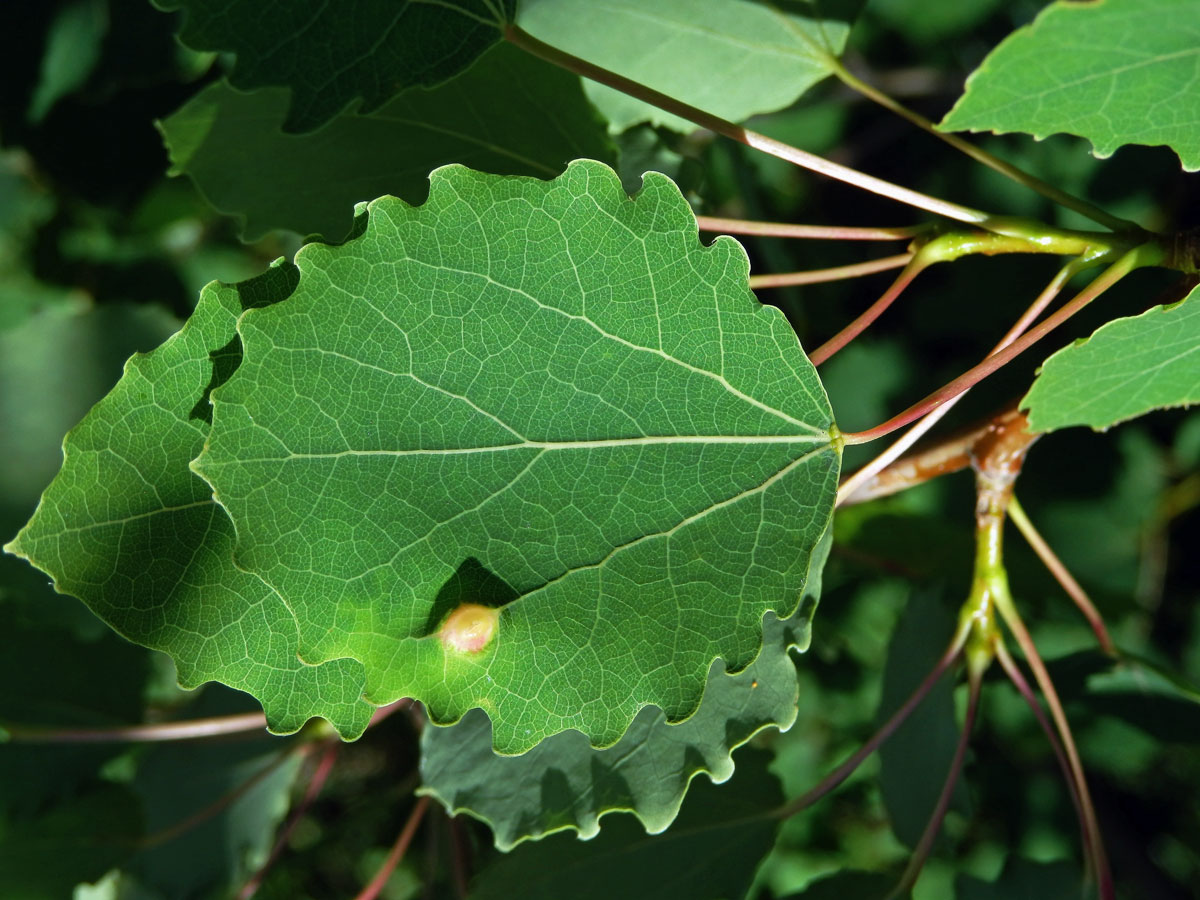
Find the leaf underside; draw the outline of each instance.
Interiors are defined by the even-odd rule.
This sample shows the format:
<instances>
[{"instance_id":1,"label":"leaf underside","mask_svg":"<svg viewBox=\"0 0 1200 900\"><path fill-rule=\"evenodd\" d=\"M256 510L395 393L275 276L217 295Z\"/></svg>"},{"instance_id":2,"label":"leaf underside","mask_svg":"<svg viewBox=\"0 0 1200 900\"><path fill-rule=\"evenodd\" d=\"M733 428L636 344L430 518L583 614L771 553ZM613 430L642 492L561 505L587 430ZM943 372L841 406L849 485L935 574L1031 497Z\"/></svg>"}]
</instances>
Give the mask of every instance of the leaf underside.
<instances>
[{"instance_id":1,"label":"leaf underside","mask_svg":"<svg viewBox=\"0 0 1200 900\"><path fill-rule=\"evenodd\" d=\"M433 173L428 202L416 208L389 197L371 203L365 233L342 246L308 245L297 257L301 283L286 303L249 311L238 321L245 359L227 383L213 391L213 434L195 465L237 526L237 562L281 595L299 626L301 657L314 664L349 657L366 666L366 698L379 705L407 695L424 701L434 721L451 723L476 706L492 717L497 751L523 753L547 736L574 727L598 747L618 741L642 706L653 703L675 722L695 711L714 659L739 672L759 654L765 612L791 616L806 588L815 550L830 521L839 468L829 405L815 373L779 310L759 305L747 288L748 259L730 238L701 247L692 213L672 182L652 173L635 201L626 197L614 172L598 162L576 161L554 182L490 176L451 166ZM496 639L478 653L445 649L436 632L451 609L468 600L502 607Z\"/></svg>"},{"instance_id":2,"label":"leaf underside","mask_svg":"<svg viewBox=\"0 0 1200 900\"><path fill-rule=\"evenodd\" d=\"M1200 74L1200 19L1191 6L1178 0L1104 0L1088 3L1059 1L1044 9L1033 23L1007 37L968 79L966 91L938 127L948 131L1026 132L1039 139L1061 131L1090 139L1097 157L1106 158L1123 144L1168 145L1178 154L1186 172L1200 170L1200 94L1195 87Z\"/></svg>"},{"instance_id":3,"label":"leaf underside","mask_svg":"<svg viewBox=\"0 0 1200 900\"><path fill-rule=\"evenodd\" d=\"M357 0L352 9L318 0L289 0L285 3L256 0L152 0L159 9L185 12L180 40L192 49L236 54L236 64L229 78L235 87L247 90L270 86L290 87L293 98L283 127L292 132L312 131L356 101L361 101L361 112L369 112L410 87L434 87L467 68L500 37L500 26L513 15L516 0Z\"/></svg>"},{"instance_id":4,"label":"leaf underside","mask_svg":"<svg viewBox=\"0 0 1200 900\"><path fill-rule=\"evenodd\" d=\"M265 88L249 93L238 92L223 81L209 86L159 125L172 158L172 174L187 174L216 209L242 218L244 239L255 240L277 227L340 241L351 228L354 203L390 193L414 204L423 202L428 192L428 172L451 161L496 174L521 174L547 178L557 176L571 158L588 157L611 161L616 156L605 127L584 96L579 78L503 43L489 50L473 67L437 89L408 91L369 114L340 113L316 133L297 135L282 131L290 94L285 88Z\"/></svg>"},{"instance_id":5,"label":"leaf underside","mask_svg":"<svg viewBox=\"0 0 1200 900\"><path fill-rule=\"evenodd\" d=\"M846 22L782 11L772 5L744 0L657 0L650 4L636 0L523 0L518 9L518 25L539 39L691 105L735 122L786 107L831 73L829 58L840 54L850 30ZM690 132L696 125L604 86L585 81L589 95L618 133L643 120Z\"/></svg>"}]
</instances>

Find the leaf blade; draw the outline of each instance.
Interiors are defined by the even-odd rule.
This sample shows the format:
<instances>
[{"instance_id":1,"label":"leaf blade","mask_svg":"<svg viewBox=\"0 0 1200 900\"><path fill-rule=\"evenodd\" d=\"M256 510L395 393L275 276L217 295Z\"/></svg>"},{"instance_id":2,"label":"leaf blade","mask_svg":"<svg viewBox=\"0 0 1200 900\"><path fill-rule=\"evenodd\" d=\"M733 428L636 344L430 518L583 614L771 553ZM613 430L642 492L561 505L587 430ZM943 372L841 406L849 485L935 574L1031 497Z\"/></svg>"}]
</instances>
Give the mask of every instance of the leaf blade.
<instances>
[{"instance_id":1,"label":"leaf blade","mask_svg":"<svg viewBox=\"0 0 1200 900\"><path fill-rule=\"evenodd\" d=\"M1007 37L968 79L966 91L938 127L950 131L1028 132L1038 139L1060 131L1083 136L1092 142L1095 155L1104 159L1125 143L1169 146L1178 154L1186 172L1200 170L1200 105L1192 88L1200 61L1200 34L1193 19L1179 16L1180 5L1172 0L1113 0L1084 4L1058 1L1045 8L1033 23Z\"/></svg>"},{"instance_id":2,"label":"leaf blade","mask_svg":"<svg viewBox=\"0 0 1200 900\"><path fill-rule=\"evenodd\" d=\"M828 524L839 469L830 411L819 381L780 312L759 305L747 289L747 258L732 239L699 246L694 217L672 183L652 173L635 202L625 197L616 174L598 162L576 161L554 182L487 176L454 166L433 173L429 200L419 209L385 197L371 205L367 232L339 249L310 244L298 257L301 285L286 304L245 314L239 322L246 357L235 376L214 394L214 433L195 466L238 525L238 563L276 587L296 616L305 660L355 657L367 663L369 699L417 696L438 722L452 722L477 705L493 716L497 749L521 753L552 732L578 727L598 746L619 740L639 707L653 702L675 722L694 712L714 658L739 671L758 655L765 611L791 615L807 582L813 554ZM505 597L496 640L479 654L447 651L436 637L439 625L462 598L458 580L472 566Z\"/></svg>"},{"instance_id":3,"label":"leaf blade","mask_svg":"<svg viewBox=\"0 0 1200 900\"><path fill-rule=\"evenodd\" d=\"M1119 318L1100 327L1091 336L1059 350L1045 361L1035 382L1020 404L1029 411L1031 429L1047 432L1079 424L1101 430L1156 409L1200 403L1200 289L1194 289L1183 301L1168 307L1156 306L1136 317Z\"/></svg>"}]
</instances>

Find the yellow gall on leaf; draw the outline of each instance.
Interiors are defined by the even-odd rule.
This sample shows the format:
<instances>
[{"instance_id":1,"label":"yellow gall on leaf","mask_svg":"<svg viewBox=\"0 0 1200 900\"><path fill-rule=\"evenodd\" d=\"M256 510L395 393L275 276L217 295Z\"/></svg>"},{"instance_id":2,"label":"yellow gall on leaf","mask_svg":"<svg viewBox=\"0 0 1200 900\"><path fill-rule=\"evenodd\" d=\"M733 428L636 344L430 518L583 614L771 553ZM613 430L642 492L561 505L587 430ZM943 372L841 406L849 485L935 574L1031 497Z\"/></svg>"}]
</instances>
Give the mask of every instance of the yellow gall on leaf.
<instances>
[{"instance_id":1,"label":"yellow gall on leaf","mask_svg":"<svg viewBox=\"0 0 1200 900\"><path fill-rule=\"evenodd\" d=\"M477 652L485 648L492 640L497 630L499 610L477 604L467 603L459 606L449 615L440 630L439 637L444 647L461 652Z\"/></svg>"}]
</instances>

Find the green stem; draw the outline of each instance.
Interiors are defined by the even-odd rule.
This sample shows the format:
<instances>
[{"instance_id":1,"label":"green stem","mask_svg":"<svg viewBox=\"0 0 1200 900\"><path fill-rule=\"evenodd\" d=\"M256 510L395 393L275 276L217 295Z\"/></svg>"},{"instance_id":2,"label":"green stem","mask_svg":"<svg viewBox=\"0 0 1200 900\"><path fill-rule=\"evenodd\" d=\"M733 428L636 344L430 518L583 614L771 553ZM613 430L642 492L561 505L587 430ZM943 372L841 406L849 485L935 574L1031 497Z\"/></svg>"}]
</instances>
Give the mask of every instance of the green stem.
<instances>
[{"instance_id":1,"label":"green stem","mask_svg":"<svg viewBox=\"0 0 1200 900\"><path fill-rule=\"evenodd\" d=\"M759 289L817 283L851 279L905 266L912 259L912 254L906 253L858 263L822 269L750 276L749 285L751 289Z\"/></svg>"},{"instance_id":2,"label":"green stem","mask_svg":"<svg viewBox=\"0 0 1200 900\"><path fill-rule=\"evenodd\" d=\"M982 211L946 201L873 177L749 130L540 41L511 23L504 30L505 39L526 52L574 73L600 83L690 121L713 132L809 170L944 217L985 227L995 218Z\"/></svg>"},{"instance_id":3,"label":"green stem","mask_svg":"<svg viewBox=\"0 0 1200 900\"><path fill-rule=\"evenodd\" d=\"M1142 231L1137 225L1110 214L1098 207L1057 188L953 134L940 131L932 122L856 76L847 69L839 57L828 48L817 43L789 17L773 6L773 10L787 28L812 51L829 70L847 87L906 120L974 160L1063 206L1115 231Z\"/></svg>"},{"instance_id":4,"label":"green stem","mask_svg":"<svg viewBox=\"0 0 1200 900\"><path fill-rule=\"evenodd\" d=\"M1127 252L1060 309L1027 333L922 400L878 426L863 432L843 433L842 437L847 444L865 443L886 435L920 418L947 401L961 394L1012 360L1085 307L1093 300L1134 269L1157 264L1162 258L1162 249L1156 243L1146 243Z\"/></svg>"}]
</instances>

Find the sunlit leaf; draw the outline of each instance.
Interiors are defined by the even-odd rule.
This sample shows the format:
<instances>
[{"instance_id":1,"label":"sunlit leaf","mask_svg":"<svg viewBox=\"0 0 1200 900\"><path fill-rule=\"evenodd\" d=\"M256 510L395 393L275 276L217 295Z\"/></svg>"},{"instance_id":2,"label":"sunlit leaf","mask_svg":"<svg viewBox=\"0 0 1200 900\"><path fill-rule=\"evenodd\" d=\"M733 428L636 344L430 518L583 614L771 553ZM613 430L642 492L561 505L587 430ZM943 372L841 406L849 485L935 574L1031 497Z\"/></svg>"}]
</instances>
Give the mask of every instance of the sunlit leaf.
<instances>
[{"instance_id":1,"label":"sunlit leaf","mask_svg":"<svg viewBox=\"0 0 1200 900\"><path fill-rule=\"evenodd\" d=\"M779 310L759 305L747 287L747 257L731 238L701 246L692 212L670 180L652 173L635 201L626 196L615 173L598 162L578 161L554 182L489 176L452 166L432 174L429 201L416 209L390 197L373 202L365 234L337 248L310 244L297 256L301 283L286 303L247 312L238 323L246 358L227 383L213 392L214 430L194 469L209 481L237 527L237 564L261 577L283 597L300 628L300 655L311 663L350 657L366 664L368 699L380 704L407 695L423 701L436 721L452 722L477 705L490 714L498 751L523 752L548 735L576 727L599 747L619 740L642 705L655 704L676 722L695 711L714 658L738 672L758 656L766 611L789 617L800 602L832 510L840 458L830 410L816 374ZM438 631L452 610L481 589L501 608L496 636L477 653L444 647Z\"/></svg>"},{"instance_id":2,"label":"sunlit leaf","mask_svg":"<svg viewBox=\"0 0 1200 900\"><path fill-rule=\"evenodd\" d=\"M1089 138L1098 157L1106 158L1123 144L1167 145L1177 152L1186 171L1200 170L1200 95L1195 88L1200 56L1200 21L1190 4L1176 0L1104 0L1088 3L1057 1L1043 10L1034 23L1011 34L984 61L968 80L966 92L938 127L950 131L1026 132L1039 139L1061 131Z\"/></svg>"},{"instance_id":3,"label":"sunlit leaf","mask_svg":"<svg viewBox=\"0 0 1200 900\"><path fill-rule=\"evenodd\" d=\"M1181 302L1168 307L1157 306L1136 317L1117 319L1102 326L1087 339L1080 340L1049 357L1020 405L1029 411L1030 428L1043 432L1080 424L1099 430L1156 409L1200 403L1200 287Z\"/></svg>"},{"instance_id":4,"label":"sunlit leaf","mask_svg":"<svg viewBox=\"0 0 1200 900\"><path fill-rule=\"evenodd\" d=\"M232 556L233 529L221 508L212 502L208 486L188 470L188 462L201 450L209 429L207 391L236 368L239 351L233 324L243 307L285 298L294 281L290 267L281 267L254 281L233 287L211 284L186 327L156 351L132 358L120 383L66 436L63 468L47 490L33 518L6 550L24 557L52 576L58 590L77 596L117 631L140 644L169 652L177 663L181 684L192 687L213 679L253 694L262 702L273 730L296 731L310 716L326 716L348 737L360 734L371 710L361 699L362 669L354 660L338 660L317 668L298 660L295 623L278 597L260 580L235 568Z\"/></svg>"}]
</instances>

